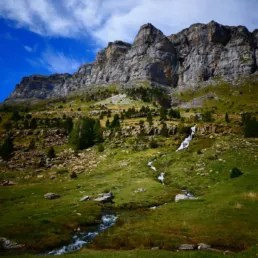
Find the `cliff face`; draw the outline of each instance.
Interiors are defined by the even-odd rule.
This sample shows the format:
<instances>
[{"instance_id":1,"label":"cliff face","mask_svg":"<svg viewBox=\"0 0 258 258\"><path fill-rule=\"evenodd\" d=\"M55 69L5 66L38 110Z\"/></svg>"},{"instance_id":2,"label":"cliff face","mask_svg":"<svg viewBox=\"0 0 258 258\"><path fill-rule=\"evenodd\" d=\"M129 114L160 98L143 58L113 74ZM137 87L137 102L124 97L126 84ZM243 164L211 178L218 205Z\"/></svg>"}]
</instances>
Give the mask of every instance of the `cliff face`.
<instances>
[{"instance_id":1,"label":"cliff face","mask_svg":"<svg viewBox=\"0 0 258 258\"><path fill-rule=\"evenodd\" d=\"M140 29L132 45L121 41L117 41L108 44L106 48L98 53L94 62L82 65L76 73L72 75L67 74L46 76L36 76L24 77L13 93L9 96L8 100L25 99L34 97L43 99L55 96L63 96L72 91L86 87L90 85L107 85L115 82L132 85L136 81L147 80L161 84L173 88L185 88L194 86L201 82L210 80L214 77L220 77L227 80L232 80L241 75L247 75L257 72L258 66L258 29L252 33L242 26L235 27L223 26L213 21L208 24L195 24L188 28L176 34L171 35L167 37L159 30L150 24L143 25Z\"/></svg>"}]
</instances>

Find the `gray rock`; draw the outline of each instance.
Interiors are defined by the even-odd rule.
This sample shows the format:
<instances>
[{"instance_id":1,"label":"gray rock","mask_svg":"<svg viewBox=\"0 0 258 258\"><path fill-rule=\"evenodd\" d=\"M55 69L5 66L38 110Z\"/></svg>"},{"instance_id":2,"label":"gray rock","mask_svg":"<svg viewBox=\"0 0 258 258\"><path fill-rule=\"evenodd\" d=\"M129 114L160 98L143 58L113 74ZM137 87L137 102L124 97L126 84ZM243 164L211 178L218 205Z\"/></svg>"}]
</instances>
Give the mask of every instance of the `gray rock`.
<instances>
[{"instance_id":1,"label":"gray rock","mask_svg":"<svg viewBox=\"0 0 258 258\"><path fill-rule=\"evenodd\" d=\"M81 198L80 201L80 202L87 201L91 198L89 196L85 196Z\"/></svg>"},{"instance_id":2,"label":"gray rock","mask_svg":"<svg viewBox=\"0 0 258 258\"><path fill-rule=\"evenodd\" d=\"M151 24L146 24L141 27L132 45L121 41L110 42L104 50L99 51L94 62L82 65L77 72L72 75L68 74L54 74L49 76L35 75L24 77L7 100L24 100L30 98L43 99L61 96L65 96L71 92L84 90L88 89L90 85L106 85L116 83L124 87L132 87L139 82L148 82L153 86L166 86L167 89L184 89L198 86L203 82L211 80L215 77L225 80L233 80L239 77L239 75L248 75L257 72L258 48L258 29L252 33L248 31L246 27L240 26L223 26L213 21L207 24L194 24L178 33L167 37L159 30ZM174 100L174 105L177 101L178 100Z\"/></svg>"},{"instance_id":3,"label":"gray rock","mask_svg":"<svg viewBox=\"0 0 258 258\"><path fill-rule=\"evenodd\" d=\"M47 199L55 199L60 198L60 195L53 193L48 193L44 195L44 198Z\"/></svg>"},{"instance_id":4,"label":"gray rock","mask_svg":"<svg viewBox=\"0 0 258 258\"><path fill-rule=\"evenodd\" d=\"M195 200L198 198L196 197L184 194L177 194L175 197L175 202L177 202L181 200Z\"/></svg>"},{"instance_id":5,"label":"gray rock","mask_svg":"<svg viewBox=\"0 0 258 258\"><path fill-rule=\"evenodd\" d=\"M203 243L198 243L198 250L206 250L211 248L211 246Z\"/></svg>"},{"instance_id":6,"label":"gray rock","mask_svg":"<svg viewBox=\"0 0 258 258\"><path fill-rule=\"evenodd\" d=\"M133 192L137 193L146 192L146 189L140 188L137 189Z\"/></svg>"},{"instance_id":7,"label":"gray rock","mask_svg":"<svg viewBox=\"0 0 258 258\"><path fill-rule=\"evenodd\" d=\"M178 249L178 250L183 251L187 251L194 250L195 249L195 245L191 244L183 244L179 246Z\"/></svg>"},{"instance_id":8,"label":"gray rock","mask_svg":"<svg viewBox=\"0 0 258 258\"><path fill-rule=\"evenodd\" d=\"M18 244L16 242L6 239L8 238L0 237L0 244L5 250L16 249L24 247L24 245Z\"/></svg>"},{"instance_id":9,"label":"gray rock","mask_svg":"<svg viewBox=\"0 0 258 258\"><path fill-rule=\"evenodd\" d=\"M105 202L112 202L112 200L114 197L112 193L113 192L111 192L102 194L99 195L100 197L93 199L95 201L104 203Z\"/></svg>"}]
</instances>

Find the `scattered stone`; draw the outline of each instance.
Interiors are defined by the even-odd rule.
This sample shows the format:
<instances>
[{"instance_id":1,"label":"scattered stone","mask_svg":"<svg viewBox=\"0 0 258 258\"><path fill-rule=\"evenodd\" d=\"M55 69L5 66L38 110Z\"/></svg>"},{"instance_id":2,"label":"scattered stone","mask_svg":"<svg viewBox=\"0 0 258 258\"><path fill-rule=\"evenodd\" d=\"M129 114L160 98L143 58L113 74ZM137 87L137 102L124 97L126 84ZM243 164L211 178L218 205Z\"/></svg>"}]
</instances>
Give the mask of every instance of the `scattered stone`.
<instances>
[{"instance_id":1,"label":"scattered stone","mask_svg":"<svg viewBox=\"0 0 258 258\"><path fill-rule=\"evenodd\" d=\"M2 181L0 183L1 186L11 186L16 185L16 183L12 181L6 180Z\"/></svg>"},{"instance_id":2,"label":"scattered stone","mask_svg":"<svg viewBox=\"0 0 258 258\"><path fill-rule=\"evenodd\" d=\"M139 188L134 191L135 193L146 192L146 189L140 188Z\"/></svg>"},{"instance_id":3,"label":"scattered stone","mask_svg":"<svg viewBox=\"0 0 258 258\"><path fill-rule=\"evenodd\" d=\"M206 250L210 248L211 248L211 246L203 243L199 243L198 246L198 250Z\"/></svg>"},{"instance_id":4,"label":"scattered stone","mask_svg":"<svg viewBox=\"0 0 258 258\"><path fill-rule=\"evenodd\" d=\"M194 250L195 249L195 245L191 244L183 244L179 246L178 249L178 250L183 251Z\"/></svg>"},{"instance_id":5,"label":"scattered stone","mask_svg":"<svg viewBox=\"0 0 258 258\"><path fill-rule=\"evenodd\" d=\"M89 196L85 196L81 198L80 201L80 202L87 201L91 198Z\"/></svg>"},{"instance_id":6,"label":"scattered stone","mask_svg":"<svg viewBox=\"0 0 258 258\"><path fill-rule=\"evenodd\" d=\"M175 202L177 202L181 200L195 200L199 198L193 196L189 194L177 194L175 197Z\"/></svg>"},{"instance_id":7,"label":"scattered stone","mask_svg":"<svg viewBox=\"0 0 258 258\"><path fill-rule=\"evenodd\" d=\"M0 239L0 243L5 250L16 249L24 247L24 245L18 244L16 242L6 239L8 238L1 237Z\"/></svg>"},{"instance_id":8,"label":"scattered stone","mask_svg":"<svg viewBox=\"0 0 258 258\"><path fill-rule=\"evenodd\" d=\"M53 193L48 193L44 195L44 198L47 199L52 199L50 200L60 198L60 195Z\"/></svg>"},{"instance_id":9,"label":"scattered stone","mask_svg":"<svg viewBox=\"0 0 258 258\"><path fill-rule=\"evenodd\" d=\"M103 202L112 202L112 200L114 197L112 193L113 192L108 192L110 193L99 194L100 197L94 199L94 201Z\"/></svg>"},{"instance_id":10,"label":"scattered stone","mask_svg":"<svg viewBox=\"0 0 258 258\"><path fill-rule=\"evenodd\" d=\"M159 250L161 248L157 247L152 247L151 250Z\"/></svg>"},{"instance_id":11,"label":"scattered stone","mask_svg":"<svg viewBox=\"0 0 258 258\"><path fill-rule=\"evenodd\" d=\"M51 175L50 178L52 180L56 179L56 176L55 175Z\"/></svg>"}]
</instances>

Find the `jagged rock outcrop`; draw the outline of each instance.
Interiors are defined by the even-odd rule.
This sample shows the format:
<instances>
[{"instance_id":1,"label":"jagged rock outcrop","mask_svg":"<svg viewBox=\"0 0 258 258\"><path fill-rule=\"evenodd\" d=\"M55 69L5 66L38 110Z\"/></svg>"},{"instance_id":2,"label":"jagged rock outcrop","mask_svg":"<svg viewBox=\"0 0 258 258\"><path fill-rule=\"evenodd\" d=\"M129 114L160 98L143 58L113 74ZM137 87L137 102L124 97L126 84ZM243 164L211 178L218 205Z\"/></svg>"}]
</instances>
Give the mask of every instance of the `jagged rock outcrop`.
<instances>
[{"instance_id":1,"label":"jagged rock outcrop","mask_svg":"<svg viewBox=\"0 0 258 258\"><path fill-rule=\"evenodd\" d=\"M194 24L189 28L168 37L177 49L178 53L178 59L180 63L178 71L179 78L178 85L187 87L196 85L196 83L206 81L216 76L228 80L235 79L240 75L246 75L251 74L257 71L257 30L251 33L243 26L234 27L224 26L213 21L208 24Z\"/></svg>"},{"instance_id":2,"label":"jagged rock outcrop","mask_svg":"<svg viewBox=\"0 0 258 258\"><path fill-rule=\"evenodd\" d=\"M242 26L223 26L213 21L208 24L195 24L177 34L173 34L167 37L159 30L151 24L146 24L141 27L132 45L121 41L110 42L104 50L99 51L94 62L82 65L76 73L72 75L66 74L46 76L41 76L35 75L23 78L20 84L17 85L15 91L9 96L8 100L25 99L34 97L41 99L57 96L64 96L73 91L86 88L91 85L106 85L114 83L131 87L138 81L148 81L171 88L185 88L198 86L202 82L210 80L215 77L227 80L233 80L242 75L248 75L257 72L258 48L258 29L252 33Z\"/></svg>"}]
</instances>

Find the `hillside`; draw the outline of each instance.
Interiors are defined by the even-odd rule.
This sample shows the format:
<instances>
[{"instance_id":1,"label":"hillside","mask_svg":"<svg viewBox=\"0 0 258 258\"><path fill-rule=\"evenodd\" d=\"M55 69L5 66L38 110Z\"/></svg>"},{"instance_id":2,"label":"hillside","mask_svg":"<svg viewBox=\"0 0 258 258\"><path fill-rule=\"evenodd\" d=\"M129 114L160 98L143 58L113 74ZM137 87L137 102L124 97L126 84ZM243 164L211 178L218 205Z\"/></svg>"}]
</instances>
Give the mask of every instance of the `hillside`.
<instances>
[{"instance_id":1,"label":"hillside","mask_svg":"<svg viewBox=\"0 0 258 258\"><path fill-rule=\"evenodd\" d=\"M239 77L257 73L258 41L258 29L250 33L245 26L224 26L213 21L207 24L194 24L188 28L176 34L166 36L151 24L146 24L141 27L132 44L127 43L120 41L110 42L104 50L99 51L94 62L82 65L77 72L72 75L68 74L56 74L49 76L32 75L24 78L17 84L15 89L7 99L7 102L20 101L28 99L45 99L64 96L77 91L88 91L90 87L101 86L115 85L121 90L127 88L134 88L143 82L154 88L162 88L168 92L175 90L183 90L191 88L195 88L211 82L213 80L218 78L225 81L232 81L238 79Z\"/></svg>"},{"instance_id":2,"label":"hillside","mask_svg":"<svg viewBox=\"0 0 258 258\"><path fill-rule=\"evenodd\" d=\"M0 174L0 253L12 257L34 257L39 254L56 253L69 253L64 257L224 257L224 253L231 257L254 257L257 253L258 229L257 221L258 211L257 207L258 195L257 181L258 169L258 135L257 108L258 86L257 75L253 75L229 82L218 78L209 85L172 92L169 100L163 90L150 87L144 80L136 88L119 90L115 83L106 87L97 85L87 92L42 100L35 103L3 104L0 110L1 167ZM188 148L178 151L183 142L189 144ZM173 108L168 107L172 99Z\"/></svg>"}]
</instances>

